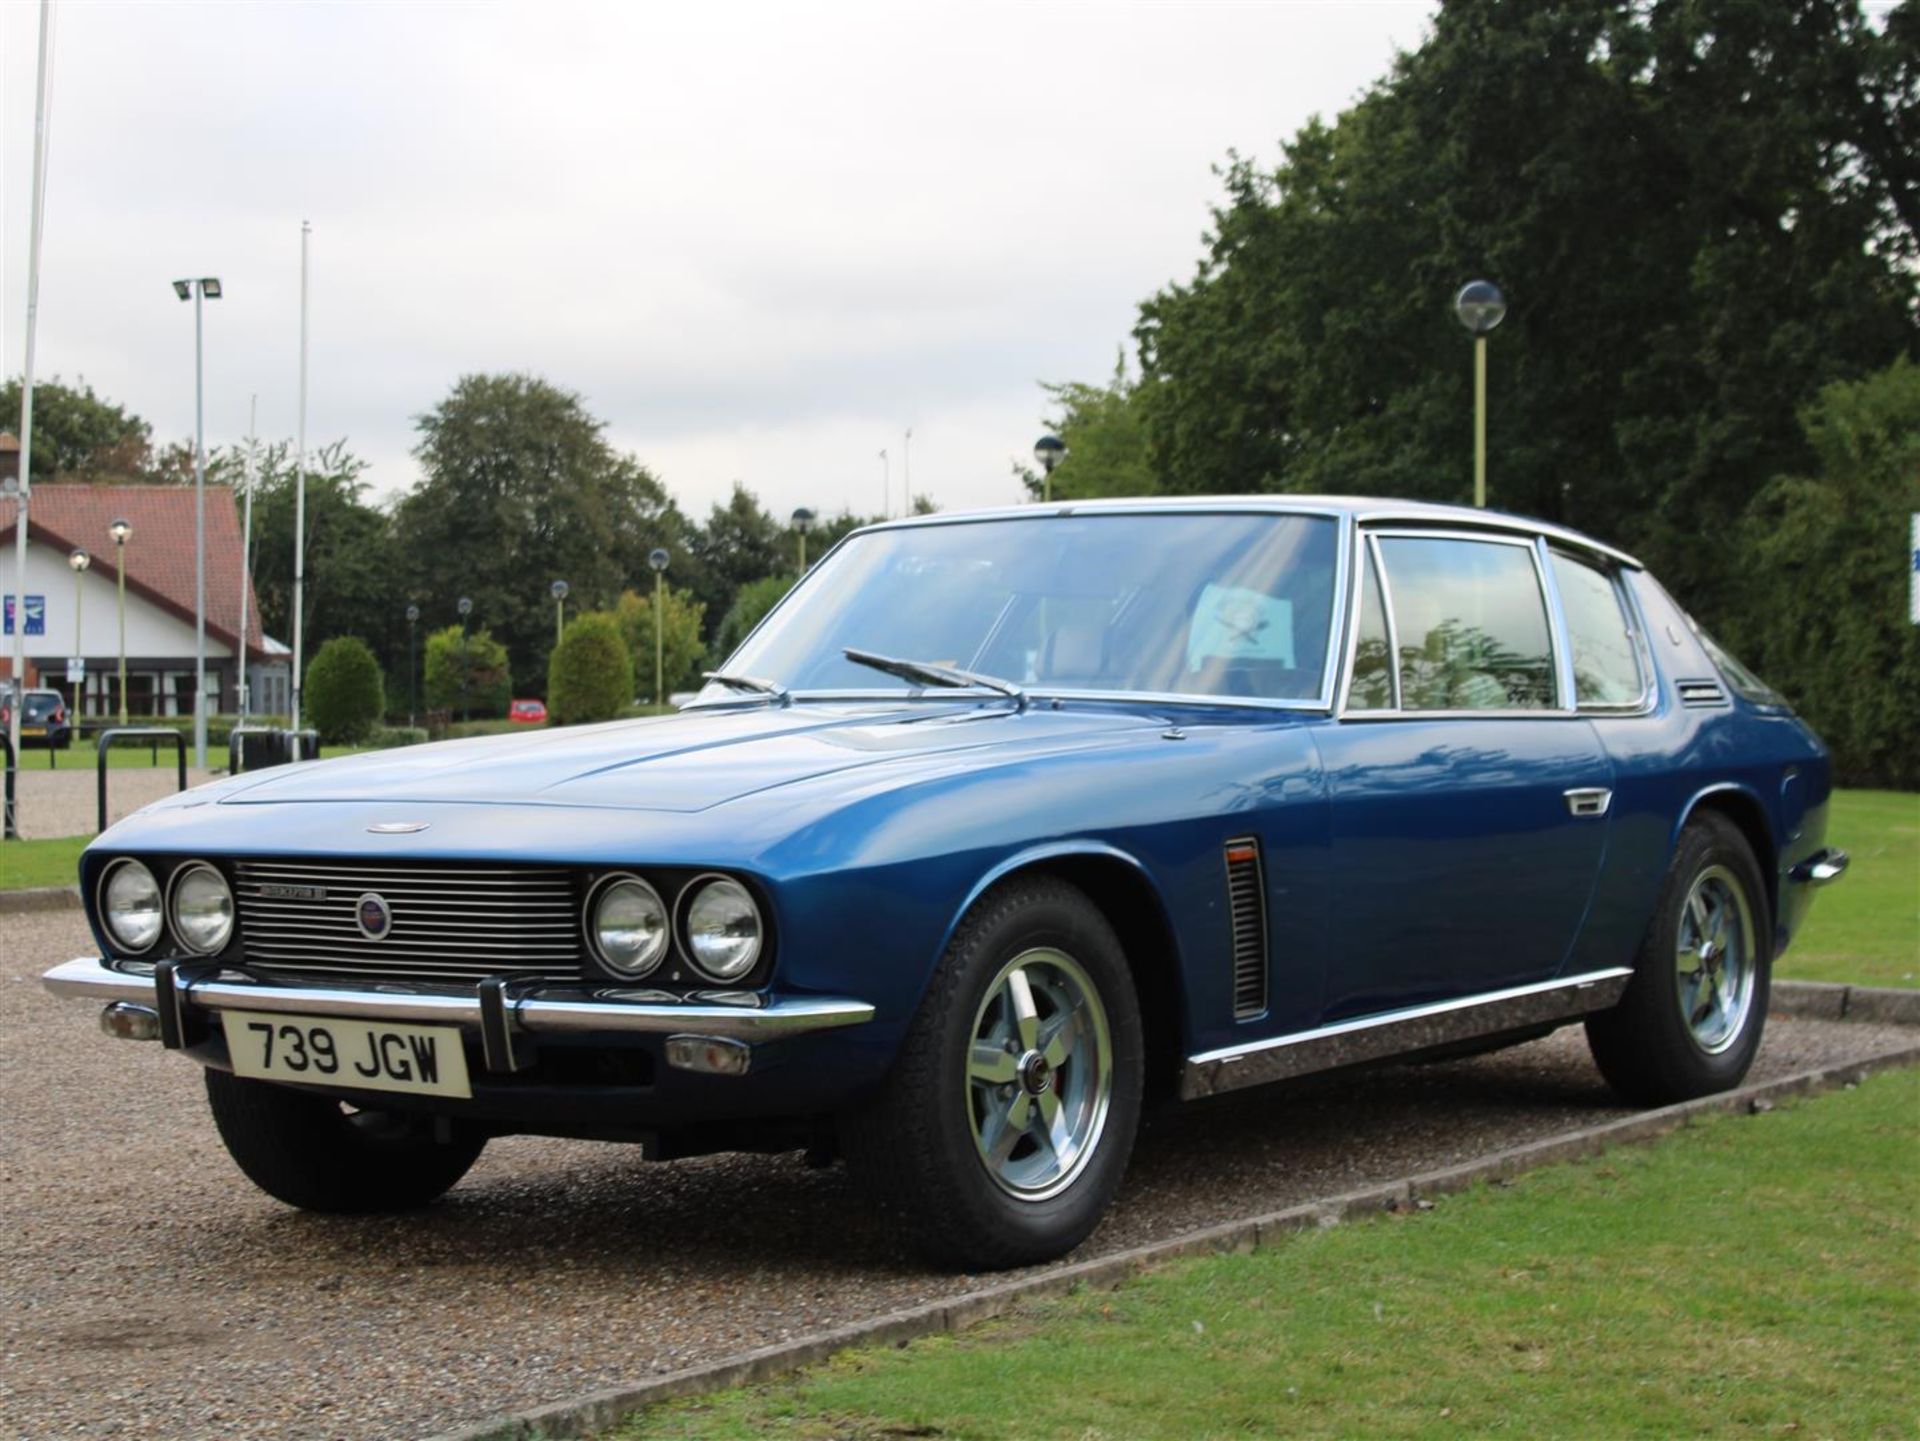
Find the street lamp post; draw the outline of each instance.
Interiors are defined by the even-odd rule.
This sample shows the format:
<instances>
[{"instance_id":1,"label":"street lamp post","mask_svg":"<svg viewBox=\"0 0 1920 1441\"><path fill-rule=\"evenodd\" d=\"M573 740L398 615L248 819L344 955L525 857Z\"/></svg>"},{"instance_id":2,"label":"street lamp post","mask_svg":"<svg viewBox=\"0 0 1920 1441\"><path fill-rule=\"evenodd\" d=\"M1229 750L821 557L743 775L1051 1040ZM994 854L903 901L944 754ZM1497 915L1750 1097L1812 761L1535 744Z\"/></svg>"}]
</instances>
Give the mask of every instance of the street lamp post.
<instances>
[{"instance_id":1,"label":"street lamp post","mask_svg":"<svg viewBox=\"0 0 1920 1441\"><path fill-rule=\"evenodd\" d=\"M1043 473L1043 502L1051 502L1051 476L1056 465L1065 457L1067 450L1065 443L1056 435L1048 434L1042 436L1035 444L1033 454Z\"/></svg>"},{"instance_id":2,"label":"street lamp post","mask_svg":"<svg viewBox=\"0 0 1920 1441\"><path fill-rule=\"evenodd\" d=\"M804 576L807 567L806 554L806 536L813 529L817 515L811 508L801 507L793 511L791 517L791 525L797 535L798 559L798 574Z\"/></svg>"},{"instance_id":3,"label":"street lamp post","mask_svg":"<svg viewBox=\"0 0 1920 1441\"><path fill-rule=\"evenodd\" d=\"M1491 281L1475 280L1465 285L1457 295L1455 305L1456 316L1475 338L1475 409L1474 504L1483 509L1486 504L1486 364L1487 336L1503 319L1507 308L1502 292Z\"/></svg>"},{"instance_id":4,"label":"street lamp post","mask_svg":"<svg viewBox=\"0 0 1920 1441\"><path fill-rule=\"evenodd\" d=\"M556 579L551 583L550 592L556 604L556 647L561 642L564 632L564 603L570 589L569 583L563 579Z\"/></svg>"},{"instance_id":5,"label":"street lamp post","mask_svg":"<svg viewBox=\"0 0 1920 1441\"><path fill-rule=\"evenodd\" d=\"M889 452L883 448L878 453L878 458L882 461L883 477L883 503L882 520L890 518L891 510L890 467Z\"/></svg>"},{"instance_id":6,"label":"street lamp post","mask_svg":"<svg viewBox=\"0 0 1920 1441\"><path fill-rule=\"evenodd\" d=\"M470 718L469 699L469 688L470 674L468 654L468 626L473 604L470 598L462 596L458 599L456 608L461 620L462 633L461 646L461 679L462 719L464 725Z\"/></svg>"},{"instance_id":7,"label":"street lamp post","mask_svg":"<svg viewBox=\"0 0 1920 1441\"><path fill-rule=\"evenodd\" d=\"M127 687L125 605L125 550L133 532L131 524L126 519L115 519L108 529L116 547L115 557L118 601L118 666L119 724L124 728L129 722Z\"/></svg>"},{"instance_id":8,"label":"street lamp post","mask_svg":"<svg viewBox=\"0 0 1920 1441\"><path fill-rule=\"evenodd\" d=\"M664 576L670 561L670 554L666 549L657 547L649 552L648 562L656 577L654 604L654 625L656 633L656 661L654 703L657 707L664 703L663 685L664 663Z\"/></svg>"},{"instance_id":9,"label":"street lamp post","mask_svg":"<svg viewBox=\"0 0 1920 1441\"><path fill-rule=\"evenodd\" d=\"M220 300L223 292L218 278L206 277L195 280L174 280L173 289L181 301L193 300L195 320L195 576L195 668L194 739L196 768L206 770L207 721L205 692L206 672L205 607L205 456L203 400L203 300Z\"/></svg>"},{"instance_id":10,"label":"street lamp post","mask_svg":"<svg viewBox=\"0 0 1920 1441\"><path fill-rule=\"evenodd\" d=\"M73 656L82 662L79 674L69 674L73 690L73 729L77 732L82 714L82 691L84 684L84 656L82 623L83 577L91 562L90 554L83 548L76 547L70 552L69 563L75 574L75 611Z\"/></svg>"},{"instance_id":11,"label":"street lamp post","mask_svg":"<svg viewBox=\"0 0 1920 1441\"><path fill-rule=\"evenodd\" d=\"M416 626L421 614L419 605L409 604L405 611L409 637L409 730L416 724L418 686L417 679L416 643Z\"/></svg>"}]
</instances>

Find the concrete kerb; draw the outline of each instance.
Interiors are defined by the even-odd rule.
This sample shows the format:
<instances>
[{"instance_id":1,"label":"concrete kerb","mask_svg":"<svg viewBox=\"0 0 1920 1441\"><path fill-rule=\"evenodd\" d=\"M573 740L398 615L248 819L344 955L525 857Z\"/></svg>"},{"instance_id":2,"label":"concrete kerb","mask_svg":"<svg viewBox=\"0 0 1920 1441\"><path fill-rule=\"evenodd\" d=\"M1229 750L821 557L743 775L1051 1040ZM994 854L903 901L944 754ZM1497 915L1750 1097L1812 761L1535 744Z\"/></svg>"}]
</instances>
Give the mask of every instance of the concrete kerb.
<instances>
[{"instance_id":1,"label":"concrete kerb","mask_svg":"<svg viewBox=\"0 0 1920 1441\"><path fill-rule=\"evenodd\" d=\"M1426 1200L1554 1163L1591 1156L1617 1145L1654 1140L1709 1114L1768 1110L1774 1101L1858 1082L1876 1072L1920 1063L1920 1041L1875 1056L1824 1067L1596 1125L1479 1157L1469 1162L1199 1230L1002 1283L942 1302L930 1303L698 1367L489 1420L441 1435L436 1441L555 1441L592 1435L661 1402L773 1379L819 1362L848 1347L898 1346L928 1335L964 1329L1033 1301L1079 1291L1111 1289L1153 1268L1196 1256L1249 1252L1284 1241L1299 1232L1375 1215L1418 1208Z\"/></svg>"},{"instance_id":2,"label":"concrete kerb","mask_svg":"<svg viewBox=\"0 0 1920 1441\"><path fill-rule=\"evenodd\" d=\"M56 886L0 890L0 914L33 913L80 909L81 899L77 888Z\"/></svg>"}]
</instances>

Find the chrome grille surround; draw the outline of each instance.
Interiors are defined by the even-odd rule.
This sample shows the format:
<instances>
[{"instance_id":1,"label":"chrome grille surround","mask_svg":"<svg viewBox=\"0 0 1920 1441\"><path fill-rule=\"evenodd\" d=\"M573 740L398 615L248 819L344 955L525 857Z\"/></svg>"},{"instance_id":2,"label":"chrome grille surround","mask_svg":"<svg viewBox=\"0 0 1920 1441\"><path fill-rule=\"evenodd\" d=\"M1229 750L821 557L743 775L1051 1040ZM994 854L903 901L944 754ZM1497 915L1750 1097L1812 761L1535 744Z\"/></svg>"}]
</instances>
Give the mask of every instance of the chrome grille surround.
<instances>
[{"instance_id":1,"label":"chrome grille surround","mask_svg":"<svg viewBox=\"0 0 1920 1441\"><path fill-rule=\"evenodd\" d=\"M589 975L581 931L581 877L569 869L441 862L393 864L347 858L323 861L235 860L232 866L241 948L249 968L291 976L470 984L497 974L573 982ZM361 900L375 894L391 909L391 925L379 939L369 938L358 921Z\"/></svg>"}]
</instances>

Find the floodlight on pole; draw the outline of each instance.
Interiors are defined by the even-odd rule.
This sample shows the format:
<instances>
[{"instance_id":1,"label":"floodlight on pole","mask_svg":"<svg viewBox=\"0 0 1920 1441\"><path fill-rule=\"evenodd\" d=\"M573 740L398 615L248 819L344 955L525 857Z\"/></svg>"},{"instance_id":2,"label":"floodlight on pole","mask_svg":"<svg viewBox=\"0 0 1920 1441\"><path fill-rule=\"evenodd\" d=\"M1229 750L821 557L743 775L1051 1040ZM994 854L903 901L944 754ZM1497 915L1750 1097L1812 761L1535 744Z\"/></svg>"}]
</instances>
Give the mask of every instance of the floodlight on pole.
<instances>
[{"instance_id":1,"label":"floodlight on pole","mask_svg":"<svg viewBox=\"0 0 1920 1441\"><path fill-rule=\"evenodd\" d=\"M563 579L555 579L550 586L550 592L556 604L556 646L562 640L564 632L564 603L570 589L569 583Z\"/></svg>"},{"instance_id":2,"label":"floodlight on pole","mask_svg":"<svg viewBox=\"0 0 1920 1441\"><path fill-rule=\"evenodd\" d=\"M416 723L417 697L416 626L421 614L419 605L409 604L405 610L409 642L409 716L408 725L410 730Z\"/></svg>"},{"instance_id":3,"label":"floodlight on pole","mask_svg":"<svg viewBox=\"0 0 1920 1441\"><path fill-rule=\"evenodd\" d=\"M73 711L72 728L75 733L79 731L82 712L82 692L84 684L84 657L82 619L83 595L83 577L91 562L90 554L83 548L76 547L69 554L69 564L75 574L75 608L73 657L81 661L81 671L77 674L70 673L69 678L73 691Z\"/></svg>"},{"instance_id":4,"label":"floodlight on pole","mask_svg":"<svg viewBox=\"0 0 1920 1441\"><path fill-rule=\"evenodd\" d=\"M1036 463L1040 466L1043 476L1043 501L1051 502L1051 476L1056 466L1067 455L1067 446L1057 435L1045 434L1035 444L1033 452Z\"/></svg>"},{"instance_id":5,"label":"floodlight on pole","mask_svg":"<svg viewBox=\"0 0 1920 1441\"><path fill-rule=\"evenodd\" d=\"M1486 360L1488 334L1502 322L1507 308L1502 292L1491 281L1475 280L1465 285L1456 296L1455 313L1460 322L1475 338L1475 413L1474 504L1483 509L1486 504Z\"/></svg>"},{"instance_id":6,"label":"floodlight on pole","mask_svg":"<svg viewBox=\"0 0 1920 1441\"><path fill-rule=\"evenodd\" d=\"M119 724L124 727L129 723L127 684L125 605L126 592L125 583L125 548L134 533L130 521L115 518L108 529L116 548L115 562L116 568L118 625L118 668Z\"/></svg>"},{"instance_id":7,"label":"floodlight on pole","mask_svg":"<svg viewBox=\"0 0 1920 1441\"><path fill-rule=\"evenodd\" d=\"M663 547L657 547L649 552L648 563L655 574L654 621L656 636L656 658L654 700L656 707L664 704L663 682L664 668L664 575L670 563L670 553Z\"/></svg>"},{"instance_id":8,"label":"floodlight on pole","mask_svg":"<svg viewBox=\"0 0 1920 1441\"><path fill-rule=\"evenodd\" d=\"M798 574L804 575L807 567L806 554L806 537L814 527L816 520L816 514L811 508L799 507L792 512L790 523L797 536L798 554Z\"/></svg>"},{"instance_id":9,"label":"floodlight on pole","mask_svg":"<svg viewBox=\"0 0 1920 1441\"><path fill-rule=\"evenodd\" d=\"M206 601L204 391L203 301L220 299L223 291L217 278L205 277L195 280L173 282L174 293L182 302L191 298L194 305L195 337L195 658L194 739L195 766L204 771L207 765L206 657Z\"/></svg>"},{"instance_id":10,"label":"floodlight on pole","mask_svg":"<svg viewBox=\"0 0 1920 1441\"><path fill-rule=\"evenodd\" d=\"M469 687L469 660L468 637L469 618L473 607L472 599L463 596L457 600L456 609L461 621L461 680L462 720L465 724L470 718Z\"/></svg>"}]
</instances>

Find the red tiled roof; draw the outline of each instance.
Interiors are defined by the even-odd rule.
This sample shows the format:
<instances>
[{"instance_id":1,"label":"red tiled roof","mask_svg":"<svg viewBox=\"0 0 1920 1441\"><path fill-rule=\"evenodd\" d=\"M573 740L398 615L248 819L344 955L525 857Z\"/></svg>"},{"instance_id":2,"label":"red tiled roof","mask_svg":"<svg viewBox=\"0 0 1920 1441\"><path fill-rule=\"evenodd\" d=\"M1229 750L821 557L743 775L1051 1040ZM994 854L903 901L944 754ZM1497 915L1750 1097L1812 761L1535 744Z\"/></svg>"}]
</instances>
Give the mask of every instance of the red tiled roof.
<instances>
[{"instance_id":1,"label":"red tiled roof","mask_svg":"<svg viewBox=\"0 0 1920 1441\"><path fill-rule=\"evenodd\" d=\"M127 588L192 623L195 597L195 498L192 486L113 486L44 482L32 488L28 539L66 550L79 546L90 552L93 569L111 580L117 577L110 527L115 518L129 521L133 534L126 547ZM244 567L237 509L230 486L206 485L206 621L208 633L231 647L238 626L239 588ZM258 605L248 578L248 650L264 657ZM13 544L17 503L12 497L0 497L0 543Z\"/></svg>"}]
</instances>

